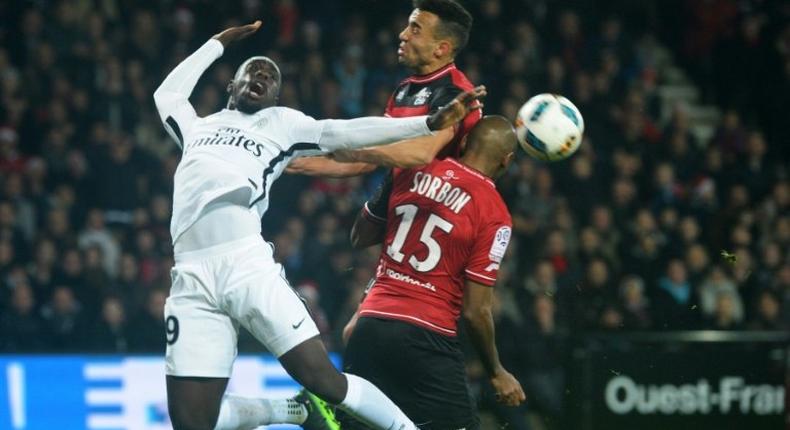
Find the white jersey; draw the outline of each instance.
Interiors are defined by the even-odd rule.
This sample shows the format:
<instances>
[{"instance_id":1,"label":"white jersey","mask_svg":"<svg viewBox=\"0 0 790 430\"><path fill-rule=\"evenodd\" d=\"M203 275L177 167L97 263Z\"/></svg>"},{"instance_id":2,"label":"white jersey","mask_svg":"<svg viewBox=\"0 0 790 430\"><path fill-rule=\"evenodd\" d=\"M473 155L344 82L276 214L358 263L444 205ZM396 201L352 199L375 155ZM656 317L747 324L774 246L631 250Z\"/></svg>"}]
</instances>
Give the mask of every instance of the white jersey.
<instances>
[{"instance_id":1,"label":"white jersey","mask_svg":"<svg viewBox=\"0 0 790 430\"><path fill-rule=\"evenodd\" d=\"M204 118L198 117L188 98L201 75L223 52L223 46L218 40L211 39L174 69L156 91L154 97L162 121L171 137L182 147L183 155L175 175L173 209L171 232L173 243L200 218L208 204L222 197L232 195L232 203L256 212L259 220L268 209L270 188L293 157L324 154L339 149L351 149L383 144L430 134L425 117L397 118L369 117L350 120L316 120L296 110L283 107L269 107L252 114L226 109Z\"/></svg>"}]
</instances>

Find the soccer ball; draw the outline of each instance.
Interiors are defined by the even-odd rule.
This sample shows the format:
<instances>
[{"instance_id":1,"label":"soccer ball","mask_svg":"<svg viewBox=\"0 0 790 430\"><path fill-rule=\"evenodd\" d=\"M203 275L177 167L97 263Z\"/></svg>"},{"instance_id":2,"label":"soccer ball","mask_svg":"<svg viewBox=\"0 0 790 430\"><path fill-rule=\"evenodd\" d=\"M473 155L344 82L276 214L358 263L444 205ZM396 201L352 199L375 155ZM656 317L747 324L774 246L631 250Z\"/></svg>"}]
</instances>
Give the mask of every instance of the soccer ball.
<instances>
[{"instance_id":1,"label":"soccer ball","mask_svg":"<svg viewBox=\"0 0 790 430\"><path fill-rule=\"evenodd\" d=\"M519 142L523 149L532 157L544 161L558 161L566 158L573 154L580 146L584 129L584 122L581 114L574 104L566 98L559 95L546 93L534 96L527 101L519 110L515 122L516 133Z\"/></svg>"}]
</instances>

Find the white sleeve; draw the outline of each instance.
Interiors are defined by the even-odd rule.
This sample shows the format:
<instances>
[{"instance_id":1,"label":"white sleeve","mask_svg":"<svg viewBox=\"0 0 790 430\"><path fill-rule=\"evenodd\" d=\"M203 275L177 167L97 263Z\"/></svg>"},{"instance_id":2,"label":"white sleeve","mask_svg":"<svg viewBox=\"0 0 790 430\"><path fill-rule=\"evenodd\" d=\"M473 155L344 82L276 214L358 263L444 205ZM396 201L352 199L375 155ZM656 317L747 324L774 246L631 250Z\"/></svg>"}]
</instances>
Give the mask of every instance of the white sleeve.
<instances>
[{"instance_id":1,"label":"white sleeve","mask_svg":"<svg viewBox=\"0 0 790 430\"><path fill-rule=\"evenodd\" d=\"M290 131L290 137L294 143L310 143L317 144L321 151L328 152L344 149L355 149L386 144L431 134L431 130L427 126L427 116L400 118L372 117L365 117L347 120L316 120L297 111L292 111L287 120Z\"/></svg>"},{"instance_id":2,"label":"white sleeve","mask_svg":"<svg viewBox=\"0 0 790 430\"><path fill-rule=\"evenodd\" d=\"M183 146L183 139L185 134L197 117L195 110L189 102L189 97L202 74L215 60L221 56L224 50L222 43L214 39L210 39L197 50L173 69L154 93L153 97L162 122L166 130L179 146Z\"/></svg>"}]
</instances>

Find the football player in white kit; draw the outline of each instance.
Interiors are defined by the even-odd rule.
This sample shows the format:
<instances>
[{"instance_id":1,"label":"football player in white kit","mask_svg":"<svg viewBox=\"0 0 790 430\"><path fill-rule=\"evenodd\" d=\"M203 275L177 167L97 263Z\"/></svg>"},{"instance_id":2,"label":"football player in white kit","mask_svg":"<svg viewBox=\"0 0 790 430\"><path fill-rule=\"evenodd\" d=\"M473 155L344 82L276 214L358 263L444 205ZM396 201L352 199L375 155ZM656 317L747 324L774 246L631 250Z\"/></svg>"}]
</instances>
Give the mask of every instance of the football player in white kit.
<instances>
[{"instance_id":1,"label":"football player in white kit","mask_svg":"<svg viewBox=\"0 0 790 430\"><path fill-rule=\"evenodd\" d=\"M295 110L276 106L282 76L275 62L265 57L253 57L243 62L227 89L230 95L227 108L200 119L187 99L202 74L223 52L228 44L256 32L261 22L228 29L214 36L173 70L155 92L154 99L165 128L184 151L176 172L171 227L175 258L171 291L165 307L167 330L166 371L169 414L175 429L250 429L270 423L294 423L305 427L327 425L304 421L320 413L326 421L326 411L315 398L274 400L246 398L224 394L237 352L238 325L245 327L276 356L289 374L305 388L375 429L411 430L416 427L395 404L369 382L353 375L340 373L332 366L309 312L287 282L281 265L274 262L270 245L261 238L261 219L267 208L270 187L293 157L331 153L337 150L384 144L426 135L459 122L471 110L482 106L475 101L486 94L483 86L462 94L432 116L401 118L368 117L349 120L316 120Z\"/></svg>"}]
</instances>

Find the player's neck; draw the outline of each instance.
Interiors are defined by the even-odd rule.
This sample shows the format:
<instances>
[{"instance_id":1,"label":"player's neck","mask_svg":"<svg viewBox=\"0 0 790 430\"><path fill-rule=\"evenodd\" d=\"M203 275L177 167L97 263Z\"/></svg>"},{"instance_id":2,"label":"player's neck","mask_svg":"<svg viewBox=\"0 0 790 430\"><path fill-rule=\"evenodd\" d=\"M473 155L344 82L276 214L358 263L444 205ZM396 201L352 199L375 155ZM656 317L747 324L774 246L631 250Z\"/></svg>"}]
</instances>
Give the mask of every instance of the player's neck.
<instances>
[{"instance_id":1,"label":"player's neck","mask_svg":"<svg viewBox=\"0 0 790 430\"><path fill-rule=\"evenodd\" d=\"M418 66L413 70L414 74L420 76L429 75L437 71L446 67L454 62L454 58L444 59L437 59L436 61L426 64Z\"/></svg>"},{"instance_id":2,"label":"player's neck","mask_svg":"<svg viewBox=\"0 0 790 430\"><path fill-rule=\"evenodd\" d=\"M495 179L496 172L498 171L498 166L492 164L485 159L474 154L465 154L460 160L464 165L493 180Z\"/></svg>"}]
</instances>

